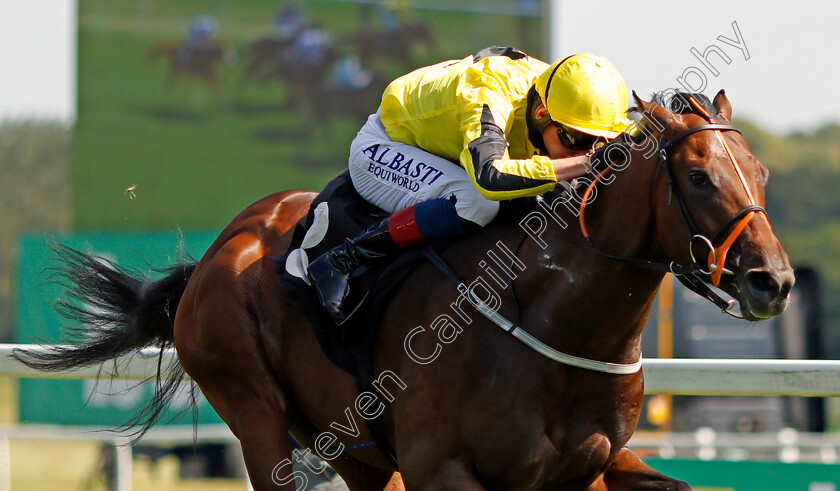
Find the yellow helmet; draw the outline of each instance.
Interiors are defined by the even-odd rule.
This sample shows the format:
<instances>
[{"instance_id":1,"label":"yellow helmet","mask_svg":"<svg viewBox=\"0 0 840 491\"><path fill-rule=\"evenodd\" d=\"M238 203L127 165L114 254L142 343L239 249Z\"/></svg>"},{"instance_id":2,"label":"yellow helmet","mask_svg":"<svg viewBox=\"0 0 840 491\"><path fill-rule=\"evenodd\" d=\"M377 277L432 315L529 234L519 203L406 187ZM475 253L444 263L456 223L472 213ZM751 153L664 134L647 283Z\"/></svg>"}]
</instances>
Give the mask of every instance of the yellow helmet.
<instances>
[{"instance_id":1,"label":"yellow helmet","mask_svg":"<svg viewBox=\"0 0 840 491\"><path fill-rule=\"evenodd\" d=\"M552 120L587 134L609 138L615 138L633 123L626 116L628 104L627 88L622 76L608 59L588 53L583 53L568 57L551 65L536 81L535 87Z\"/></svg>"}]
</instances>

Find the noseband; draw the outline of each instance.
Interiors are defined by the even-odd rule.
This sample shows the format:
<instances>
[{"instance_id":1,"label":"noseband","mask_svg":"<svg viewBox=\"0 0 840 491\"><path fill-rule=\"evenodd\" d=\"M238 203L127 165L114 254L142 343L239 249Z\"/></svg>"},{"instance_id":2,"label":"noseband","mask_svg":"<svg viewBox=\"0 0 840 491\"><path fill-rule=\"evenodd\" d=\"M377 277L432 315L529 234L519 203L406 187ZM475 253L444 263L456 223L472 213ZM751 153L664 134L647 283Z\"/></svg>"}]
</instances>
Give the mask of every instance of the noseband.
<instances>
[{"instance_id":1,"label":"noseband","mask_svg":"<svg viewBox=\"0 0 840 491\"><path fill-rule=\"evenodd\" d=\"M586 241L596 252L606 257L635 265L642 268L673 273L686 287L717 305L725 313L741 318L739 314L731 311L736 303L733 299L725 300L705 284L708 282L717 287L723 274L735 274L724 267L728 251L755 215L760 214L766 216L766 210L756 203L741 169L728 144L722 136L722 131L740 131L737 127L727 124L716 124L710 114L691 96L688 101L699 110L708 123L687 129L666 140L662 138L659 143L659 152L658 165L663 168L667 179L669 190L679 206L680 212L689 234L688 247L692 262L688 264L679 264L674 261L668 263L609 255L599 250L595 246L585 225L584 214L585 208L594 186L611 170L609 166L599 173L587 189L581 201L579 220L582 233ZM673 145L694 133L707 130L714 131L718 139L722 143L731 162L748 197L749 204L730 217L710 238L703 234L692 217L674 172L669 151ZM696 243L708 249L704 263L702 254L695 254Z\"/></svg>"}]
</instances>

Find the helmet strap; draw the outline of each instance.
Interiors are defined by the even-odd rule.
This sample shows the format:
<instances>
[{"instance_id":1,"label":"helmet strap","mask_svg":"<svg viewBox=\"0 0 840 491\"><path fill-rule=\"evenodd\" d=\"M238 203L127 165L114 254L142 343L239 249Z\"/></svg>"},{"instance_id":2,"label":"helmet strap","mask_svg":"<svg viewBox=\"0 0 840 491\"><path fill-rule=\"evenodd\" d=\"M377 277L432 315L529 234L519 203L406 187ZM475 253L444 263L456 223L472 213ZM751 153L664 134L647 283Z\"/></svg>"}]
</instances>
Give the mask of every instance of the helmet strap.
<instances>
[{"instance_id":1,"label":"helmet strap","mask_svg":"<svg viewBox=\"0 0 840 491\"><path fill-rule=\"evenodd\" d=\"M528 129L528 134L531 144L543 155L549 155L542 136L543 131L552 121L547 112L546 115L538 119L535 113L537 108L542 102L534 86L532 86L529 91L527 97L526 122Z\"/></svg>"}]
</instances>

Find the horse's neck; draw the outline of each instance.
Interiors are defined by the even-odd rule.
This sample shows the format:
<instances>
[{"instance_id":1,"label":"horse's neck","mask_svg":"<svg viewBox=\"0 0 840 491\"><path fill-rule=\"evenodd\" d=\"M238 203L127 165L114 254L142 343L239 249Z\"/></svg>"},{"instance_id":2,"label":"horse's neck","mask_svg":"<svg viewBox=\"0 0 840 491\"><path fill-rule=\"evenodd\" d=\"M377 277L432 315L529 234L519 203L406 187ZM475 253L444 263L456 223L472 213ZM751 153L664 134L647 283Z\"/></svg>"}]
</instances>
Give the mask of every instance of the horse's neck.
<instances>
[{"instance_id":1,"label":"horse's neck","mask_svg":"<svg viewBox=\"0 0 840 491\"><path fill-rule=\"evenodd\" d=\"M571 350L578 355L613 361L630 362L637 358L641 331L662 277L660 273L643 270L635 266L601 256L585 243L574 213L557 211L559 216L570 226L563 228L553 220L543 237L545 248L534 241L526 241L522 255L527 263L517 297L527 289L522 326L559 349ZM598 186L598 194L585 210L586 224L597 247L604 252L618 256L652 259L659 256L653 216L649 205L650 179L655 163L639 157L627 169L615 174L611 184Z\"/></svg>"}]
</instances>

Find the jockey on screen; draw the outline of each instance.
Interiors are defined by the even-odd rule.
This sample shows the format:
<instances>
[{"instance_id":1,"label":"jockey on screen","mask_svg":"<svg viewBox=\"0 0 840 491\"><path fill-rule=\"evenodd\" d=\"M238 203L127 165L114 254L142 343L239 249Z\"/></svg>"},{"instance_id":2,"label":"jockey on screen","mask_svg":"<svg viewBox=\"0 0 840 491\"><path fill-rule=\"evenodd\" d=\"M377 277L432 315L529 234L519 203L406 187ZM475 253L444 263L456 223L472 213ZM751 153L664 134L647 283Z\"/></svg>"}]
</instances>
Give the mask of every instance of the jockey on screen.
<instances>
[{"instance_id":1,"label":"jockey on screen","mask_svg":"<svg viewBox=\"0 0 840 491\"><path fill-rule=\"evenodd\" d=\"M416 70L393 81L385 90L379 110L370 116L351 144L349 169L353 185L364 199L393 215L313 261L308 270L324 307L338 324L342 324L354 306L347 305L352 273L367 261L385 256L412 245L447 236L458 236L487 225L499 211L499 201L542 194L553 190L556 183L584 175L587 171L586 160L599 139L614 139L633 122L627 119L627 89L622 77L607 59L587 53L573 55L551 65L530 57L515 48L489 47L461 60L448 61Z\"/></svg>"},{"instance_id":2,"label":"jockey on screen","mask_svg":"<svg viewBox=\"0 0 840 491\"><path fill-rule=\"evenodd\" d=\"M277 40L281 42L292 42L299 34L299 33L311 25L311 22L305 14L296 3L289 3L281 10L276 13L273 19L274 35Z\"/></svg>"},{"instance_id":3,"label":"jockey on screen","mask_svg":"<svg viewBox=\"0 0 840 491\"><path fill-rule=\"evenodd\" d=\"M203 15L193 18L187 26L185 34L185 41L182 47L178 51L178 55L182 62L191 62L196 53L205 50L212 46L212 40L218 25L215 17Z\"/></svg>"},{"instance_id":4,"label":"jockey on screen","mask_svg":"<svg viewBox=\"0 0 840 491\"><path fill-rule=\"evenodd\" d=\"M205 49L210 45L213 36L217 28L217 23L214 17L208 16L198 16L191 21L187 29L186 38L186 44L193 49Z\"/></svg>"},{"instance_id":5,"label":"jockey on screen","mask_svg":"<svg viewBox=\"0 0 840 491\"><path fill-rule=\"evenodd\" d=\"M323 27L316 25L311 25L298 32L292 43L292 54L295 62L312 67L317 67L322 65L325 61L327 57L331 46L331 42L329 34Z\"/></svg>"},{"instance_id":6,"label":"jockey on screen","mask_svg":"<svg viewBox=\"0 0 840 491\"><path fill-rule=\"evenodd\" d=\"M331 86L338 91L348 93L364 89L372 83L374 78L372 73L364 69L358 56L348 56L340 59L336 62L332 68L330 76Z\"/></svg>"}]
</instances>

